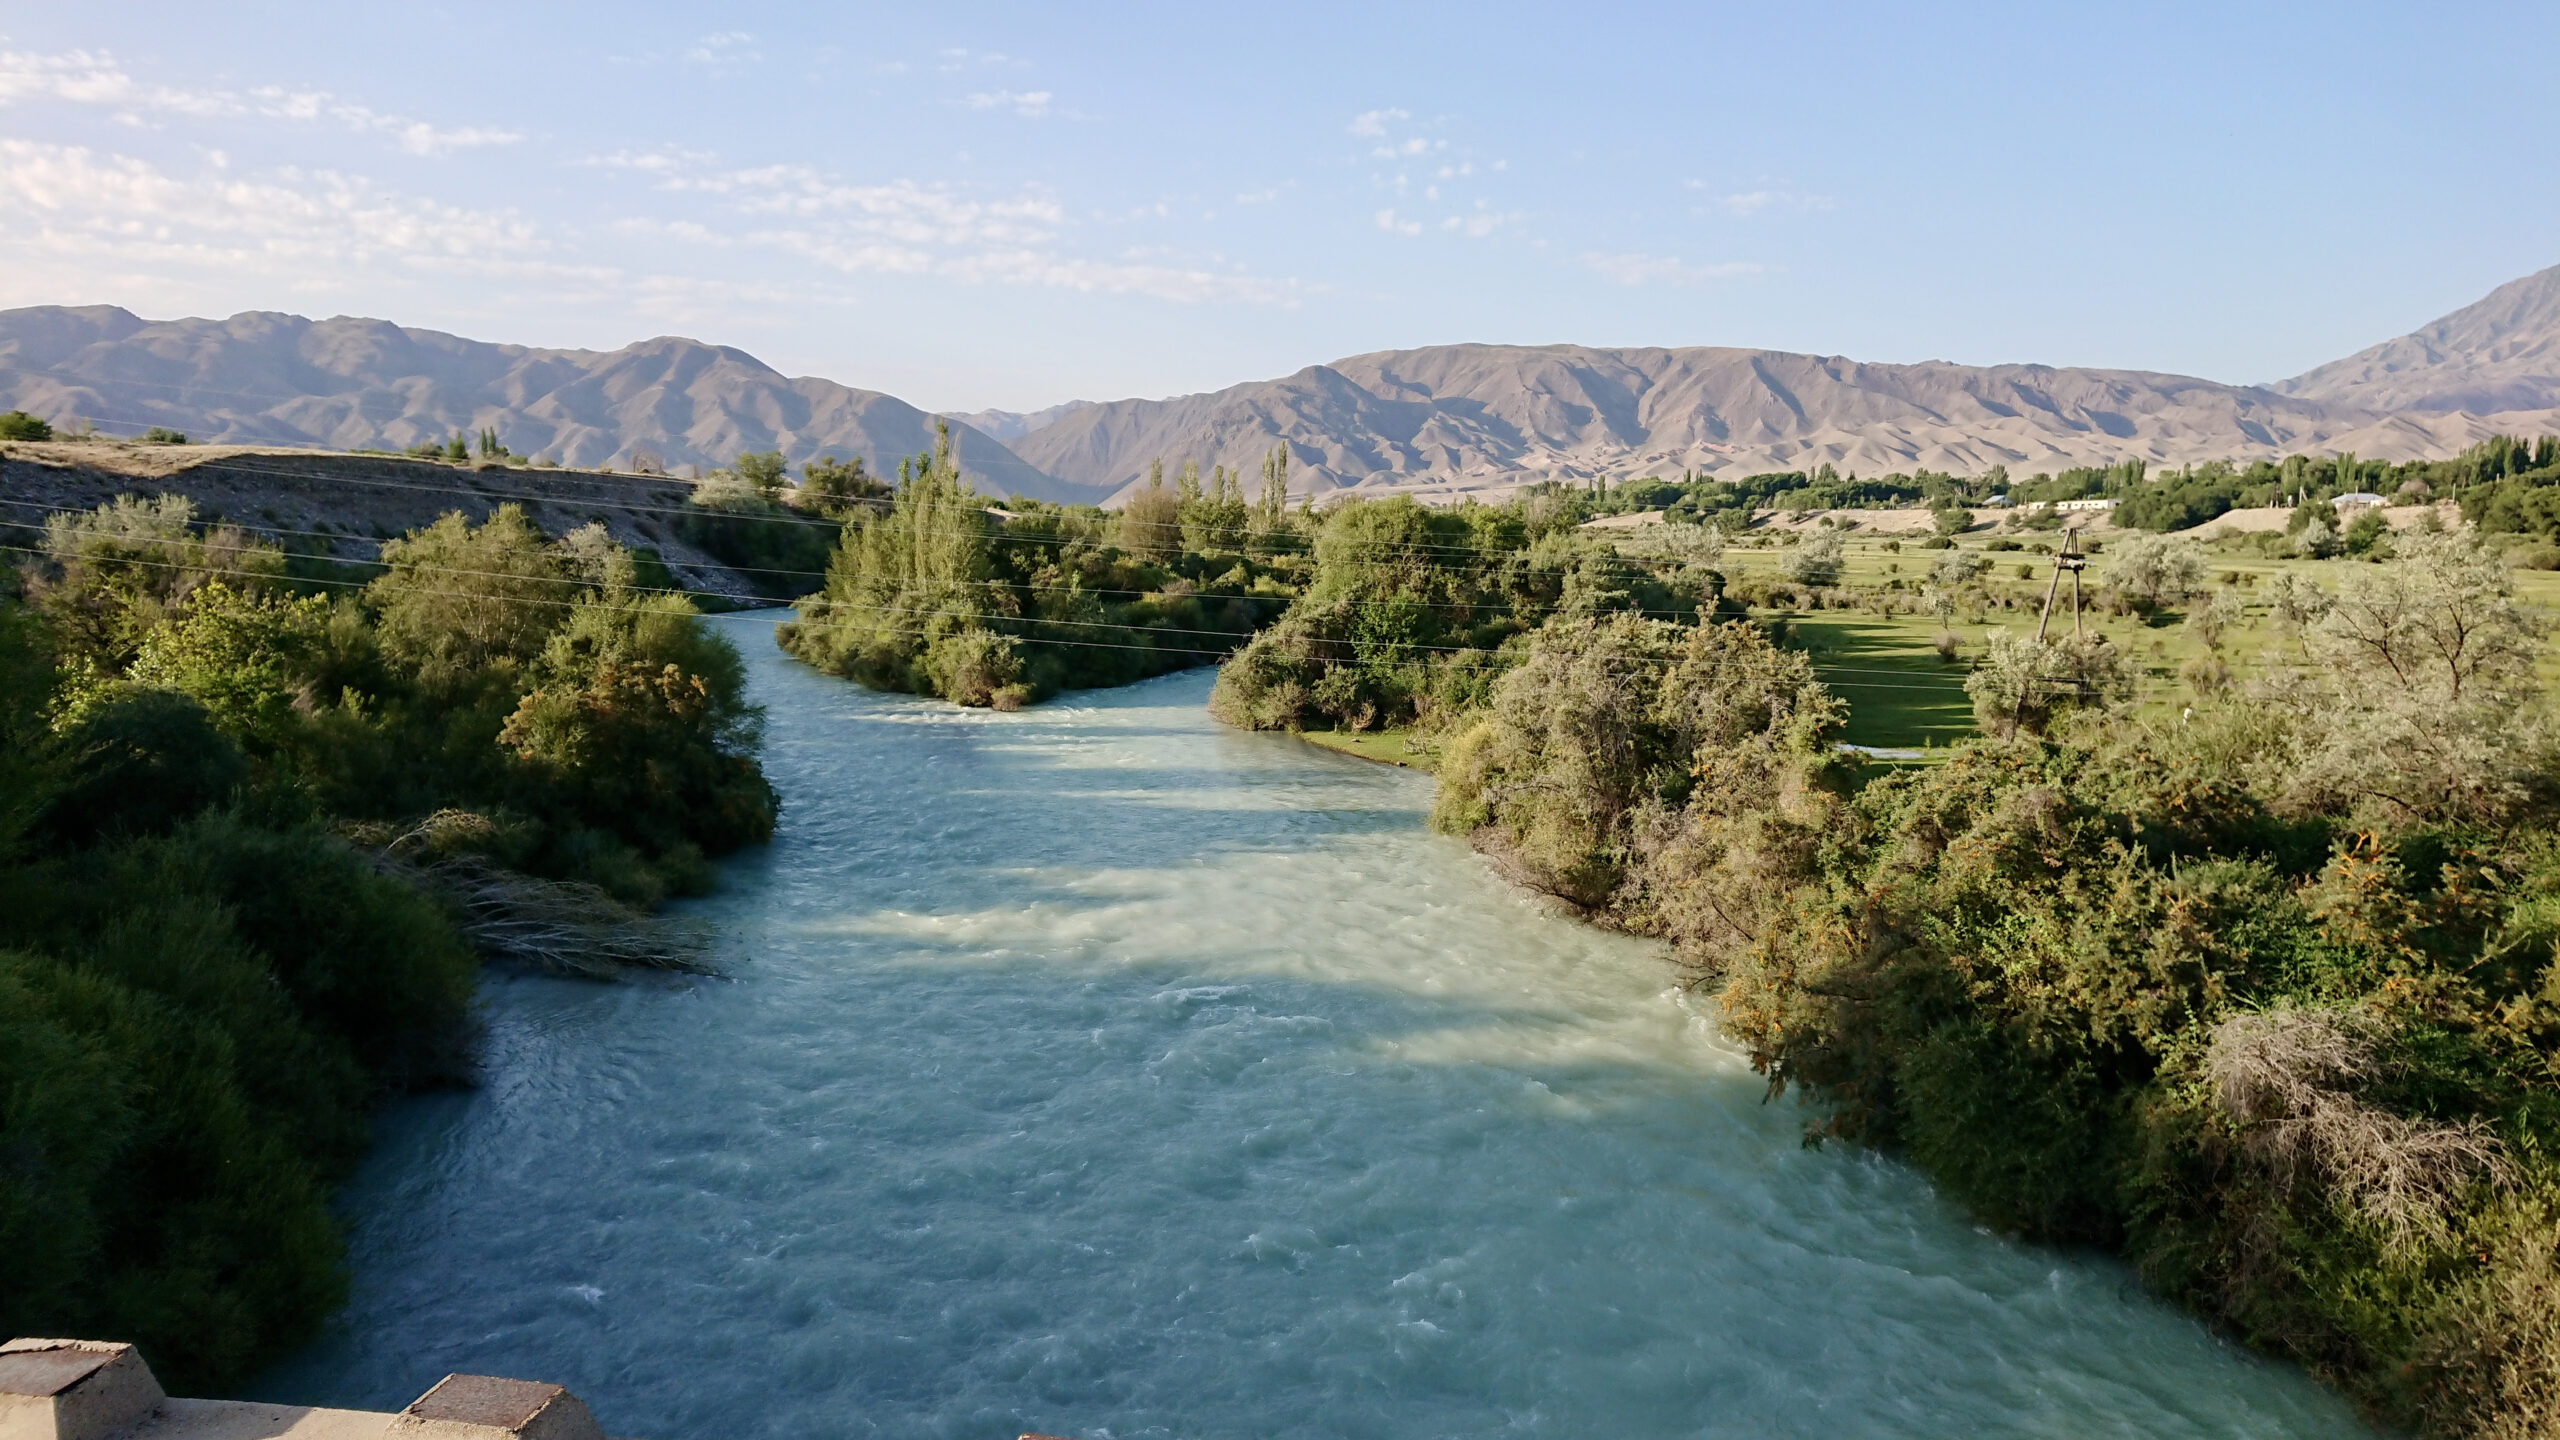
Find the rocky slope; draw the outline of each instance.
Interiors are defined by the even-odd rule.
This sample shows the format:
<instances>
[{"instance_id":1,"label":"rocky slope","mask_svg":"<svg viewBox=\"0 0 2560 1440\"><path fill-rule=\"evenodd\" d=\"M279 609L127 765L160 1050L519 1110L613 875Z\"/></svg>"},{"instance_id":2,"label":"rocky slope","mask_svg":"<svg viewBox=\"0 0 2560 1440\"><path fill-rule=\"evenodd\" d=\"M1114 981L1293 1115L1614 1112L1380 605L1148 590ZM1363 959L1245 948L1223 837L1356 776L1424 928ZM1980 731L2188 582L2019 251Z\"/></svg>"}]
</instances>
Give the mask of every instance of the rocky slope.
<instances>
[{"instance_id":1,"label":"rocky slope","mask_svg":"<svg viewBox=\"0 0 2560 1440\"><path fill-rule=\"evenodd\" d=\"M510 449L573 467L628 469L651 458L672 472L726 463L740 451L778 448L795 464L822 454L861 455L879 470L932 445L932 417L894 397L813 378L787 378L743 351L665 336L607 352L499 345L362 318L311 319L253 311L222 320L147 321L116 307L39 307L0 312L0 400L59 421L86 419L104 431L130 434L155 425L181 430L201 442L336 449L395 448L493 425ZM1053 499L1090 499L1093 493L1052 480L988 436L958 424L960 462L985 491Z\"/></svg>"},{"instance_id":2,"label":"rocky slope","mask_svg":"<svg viewBox=\"0 0 2560 1440\"><path fill-rule=\"evenodd\" d=\"M2503 285L2483 299L2415 331L2269 387L2287 396L2378 412L2467 412L2480 414L2560 408L2560 266Z\"/></svg>"},{"instance_id":3,"label":"rocky slope","mask_svg":"<svg viewBox=\"0 0 2560 1440\"><path fill-rule=\"evenodd\" d=\"M1285 438L1298 462L1292 488L1320 492L1348 485L1395 486L1426 494L1497 493L1525 481L1700 472L1735 475L1822 464L1867 474L1921 467L1971 474L2002 464L2016 475L2139 457L2159 465L2337 450L2393 459L2450 454L2495 432L2547 428L2560 418L2546 413L2477 413L2456 405L2388 410L2312 395L2145 372L2027 366L1889 365L1770 351L1715 348L1614 350L1463 345L1366 355L1204 395L1083 407L1010 443L1027 460L1066 481L1125 487L1158 455L1255 470L1268 447ZM2521 396L2537 412L2560 404L2560 397Z\"/></svg>"}]
</instances>

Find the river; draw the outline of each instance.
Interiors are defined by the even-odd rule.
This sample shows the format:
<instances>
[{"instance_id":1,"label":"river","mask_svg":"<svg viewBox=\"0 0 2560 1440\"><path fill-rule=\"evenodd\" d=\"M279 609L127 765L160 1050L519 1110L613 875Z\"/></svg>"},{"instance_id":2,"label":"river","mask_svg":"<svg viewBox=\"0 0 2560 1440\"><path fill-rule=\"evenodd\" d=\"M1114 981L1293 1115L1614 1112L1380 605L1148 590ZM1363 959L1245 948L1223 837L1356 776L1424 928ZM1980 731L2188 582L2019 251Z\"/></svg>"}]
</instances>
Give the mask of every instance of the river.
<instances>
[{"instance_id":1,"label":"river","mask_svg":"<svg viewBox=\"0 0 2560 1440\"><path fill-rule=\"evenodd\" d=\"M774 844L726 865L723 890L687 910L718 931L721 978L606 984L493 976L484 1085L401 1103L347 1194L353 1299L325 1336L255 1387L262 1397L396 1409L450 1370L556 1379L588 1399L609 1433L675 1440L829 1437L1411 1437L2324 1436L2365 1433L2343 1401L2144 1297L2120 1267L1986 1234L1896 1162L1800 1141L1807 1112L1774 1102L1651 946L1542 915L1424 823L1429 779L1208 721L1205 671L1001 715L867 693L789 662L755 620L734 626L771 721L767 765L787 804Z\"/></svg>"}]
</instances>

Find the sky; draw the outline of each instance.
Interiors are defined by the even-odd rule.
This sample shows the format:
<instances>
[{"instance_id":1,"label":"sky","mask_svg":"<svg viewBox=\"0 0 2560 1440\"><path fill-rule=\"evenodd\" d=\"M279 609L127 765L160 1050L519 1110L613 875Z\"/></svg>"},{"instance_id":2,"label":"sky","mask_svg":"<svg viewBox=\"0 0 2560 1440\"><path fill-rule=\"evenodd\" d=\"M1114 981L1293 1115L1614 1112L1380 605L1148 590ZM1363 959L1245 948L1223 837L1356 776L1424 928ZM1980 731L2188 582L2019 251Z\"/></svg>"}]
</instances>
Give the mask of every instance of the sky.
<instances>
[{"instance_id":1,"label":"sky","mask_svg":"<svg viewBox=\"0 0 2560 1440\"><path fill-rule=\"evenodd\" d=\"M2559 114L2537 84L2539 58L2560 52L2560 5L1330 4L407 4L0 4L0 305L116 304L152 318L264 310L368 316L510 343L607 349L670 332L742 348L773 364L952 411L1206 391L1374 350L1453 342L1756 346L1887 361L2109 365L2248 382L2278 379L2404 332L2560 258Z\"/></svg>"}]
</instances>

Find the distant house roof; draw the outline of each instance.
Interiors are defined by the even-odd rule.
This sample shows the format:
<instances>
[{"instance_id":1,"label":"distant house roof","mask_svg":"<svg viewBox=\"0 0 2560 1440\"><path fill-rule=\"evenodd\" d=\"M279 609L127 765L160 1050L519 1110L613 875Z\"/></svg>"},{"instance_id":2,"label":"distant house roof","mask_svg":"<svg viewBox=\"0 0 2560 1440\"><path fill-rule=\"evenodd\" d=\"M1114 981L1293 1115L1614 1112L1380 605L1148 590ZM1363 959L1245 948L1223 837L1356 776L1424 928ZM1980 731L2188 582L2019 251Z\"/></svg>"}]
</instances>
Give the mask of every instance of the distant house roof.
<instances>
[{"instance_id":1,"label":"distant house roof","mask_svg":"<svg viewBox=\"0 0 2560 1440\"><path fill-rule=\"evenodd\" d=\"M2352 492L2334 497L2331 502L2333 506L2341 509L2356 506L2379 506L2385 504L2385 497L2375 492Z\"/></svg>"}]
</instances>

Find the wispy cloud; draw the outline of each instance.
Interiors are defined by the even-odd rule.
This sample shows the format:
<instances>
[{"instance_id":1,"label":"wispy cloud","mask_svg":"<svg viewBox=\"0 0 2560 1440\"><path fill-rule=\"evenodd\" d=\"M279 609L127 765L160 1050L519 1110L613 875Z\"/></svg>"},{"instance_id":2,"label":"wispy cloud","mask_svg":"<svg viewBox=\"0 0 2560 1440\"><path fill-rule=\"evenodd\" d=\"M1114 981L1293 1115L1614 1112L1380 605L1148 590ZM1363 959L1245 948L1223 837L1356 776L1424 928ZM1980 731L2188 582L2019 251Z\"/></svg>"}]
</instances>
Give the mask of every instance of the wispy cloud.
<instances>
[{"instance_id":1,"label":"wispy cloud","mask_svg":"<svg viewBox=\"0 0 2560 1440\"><path fill-rule=\"evenodd\" d=\"M1722 262L1695 266L1677 257L1632 253L1608 253L1590 252L1581 257L1586 266L1610 281L1627 286L1667 285L1688 286L1762 273L1767 267L1755 262Z\"/></svg>"},{"instance_id":2,"label":"wispy cloud","mask_svg":"<svg viewBox=\"0 0 2560 1440\"><path fill-rule=\"evenodd\" d=\"M622 228L717 248L753 247L787 254L842 273L931 276L966 284L1006 284L1144 296L1181 303L1221 302L1292 306L1305 288L1295 282L1171 261L1091 258L1073 253L1063 238L1073 224L1063 200L1036 186L997 196L906 180L857 185L799 163L725 170L691 158L659 151L603 158L598 163L650 176L658 189L719 197L739 223L725 224L698 216L679 221L628 221Z\"/></svg>"},{"instance_id":3,"label":"wispy cloud","mask_svg":"<svg viewBox=\"0 0 2560 1440\"><path fill-rule=\"evenodd\" d=\"M197 119L241 117L333 125L348 131L386 135L407 153L432 157L459 150L520 143L521 133L492 126L445 127L377 110L323 91L268 86L245 91L175 87L138 80L105 51L73 50L52 55L0 50L0 104L44 101L102 107L136 123L161 115Z\"/></svg>"},{"instance_id":4,"label":"wispy cloud","mask_svg":"<svg viewBox=\"0 0 2560 1440\"><path fill-rule=\"evenodd\" d=\"M218 163L193 176L171 174L143 160L72 146L0 138L0 212L11 213L23 239L83 246L129 258L192 258L269 272L387 260L440 267L510 267L547 256L550 249L533 224L511 212L468 209L385 190L360 176L289 168L258 176L237 175Z\"/></svg>"},{"instance_id":5,"label":"wispy cloud","mask_svg":"<svg viewBox=\"0 0 2560 1440\"><path fill-rule=\"evenodd\" d=\"M1375 212L1374 222L1379 229L1395 234L1412 236L1421 234L1425 226L1419 221L1401 217L1394 208L1382 208Z\"/></svg>"},{"instance_id":6,"label":"wispy cloud","mask_svg":"<svg viewBox=\"0 0 2560 1440\"><path fill-rule=\"evenodd\" d=\"M1834 201L1828 196L1787 189L1762 188L1748 191L1721 194L1713 197L1713 204L1737 218L1748 218L1766 213L1779 213L1825 211L1834 208ZM1689 188L1703 190L1708 188L1703 181L1689 181Z\"/></svg>"},{"instance_id":7,"label":"wispy cloud","mask_svg":"<svg viewBox=\"0 0 2560 1440\"><path fill-rule=\"evenodd\" d=\"M669 323L701 324L733 317L741 305L848 305L852 298L838 286L648 272L592 262L515 211L455 206L393 190L358 175L290 167L245 175L215 160L193 173L177 173L138 158L82 147L0 138L0 239L13 261L0 276L0 297L11 303L36 303L79 294L113 295L126 304L200 305L205 293L249 287L266 294L381 297L384 286L467 274L479 294L512 302L611 304Z\"/></svg>"},{"instance_id":8,"label":"wispy cloud","mask_svg":"<svg viewBox=\"0 0 2560 1440\"><path fill-rule=\"evenodd\" d=\"M981 110L1008 109L1025 118L1044 118L1049 114L1053 96L1049 91L1018 92L1001 90L967 95L964 102L969 108Z\"/></svg>"},{"instance_id":9,"label":"wispy cloud","mask_svg":"<svg viewBox=\"0 0 2560 1440\"><path fill-rule=\"evenodd\" d=\"M962 47L953 47L938 51L936 59L937 67L947 73L956 73L970 69L1005 68L1027 68L1027 62L1001 52L980 51Z\"/></svg>"},{"instance_id":10,"label":"wispy cloud","mask_svg":"<svg viewBox=\"0 0 2560 1440\"><path fill-rule=\"evenodd\" d=\"M1499 212L1480 201L1474 211L1444 217L1440 223L1441 230L1474 239L1486 238L1521 222L1524 217L1519 212Z\"/></svg>"},{"instance_id":11,"label":"wispy cloud","mask_svg":"<svg viewBox=\"0 0 2560 1440\"><path fill-rule=\"evenodd\" d=\"M750 32L731 30L703 35L691 43L680 56L687 65L720 73L731 73L764 60L764 54L757 48L756 37Z\"/></svg>"},{"instance_id":12,"label":"wispy cloud","mask_svg":"<svg viewBox=\"0 0 2560 1440\"><path fill-rule=\"evenodd\" d=\"M1361 138L1378 139L1387 136L1390 123L1411 119L1410 113L1400 108L1383 108L1368 111L1356 116L1348 126L1348 133Z\"/></svg>"}]
</instances>

